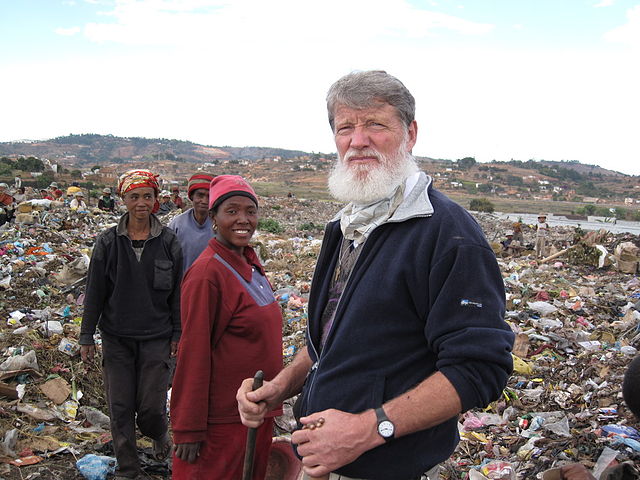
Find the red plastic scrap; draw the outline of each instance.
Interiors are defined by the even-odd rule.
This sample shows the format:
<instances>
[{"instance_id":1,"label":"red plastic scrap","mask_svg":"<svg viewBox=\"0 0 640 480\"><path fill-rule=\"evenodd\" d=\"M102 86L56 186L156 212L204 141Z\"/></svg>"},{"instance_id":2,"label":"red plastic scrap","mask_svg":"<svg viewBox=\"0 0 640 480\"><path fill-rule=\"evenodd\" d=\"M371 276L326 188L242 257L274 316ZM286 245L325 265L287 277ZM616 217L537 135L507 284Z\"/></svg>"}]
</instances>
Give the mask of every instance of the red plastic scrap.
<instances>
[{"instance_id":1,"label":"red plastic scrap","mask_svg":"<svg viewBox=\"0 0 640 480\"><path fill-rule=\"evenodd\" d=\"M18 467L32 465L40 462L44 459L43 458L35 455L30 455L32 456L23 457L16 459L10 461L9 463Z\"/></svg>"},{"instance_id":2,"label":"red plastic scrap","mask_svg":"<svg viewBox=\"0 0 640 480\"><path fill-rule=\"evenodd\" d=\"M550 298L548 292L544 291L538 291L535 297L536 302L537 301L548 301Z\"/></svg>"}]
</instances>

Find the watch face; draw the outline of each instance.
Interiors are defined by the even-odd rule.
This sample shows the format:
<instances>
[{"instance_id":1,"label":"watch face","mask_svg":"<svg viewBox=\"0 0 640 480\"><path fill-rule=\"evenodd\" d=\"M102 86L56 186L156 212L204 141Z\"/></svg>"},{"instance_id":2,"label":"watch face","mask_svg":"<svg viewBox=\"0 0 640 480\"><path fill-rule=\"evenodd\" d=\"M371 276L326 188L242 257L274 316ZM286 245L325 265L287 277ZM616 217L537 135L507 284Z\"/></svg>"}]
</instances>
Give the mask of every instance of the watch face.
<instances>
[{"instance_id":1,"label":"watch face","mask_svg":"<svg viewBox=\"0 0 640 480\"><path fill-rule=\"evenodd\" d=\"M379 423L378 427L378 431L382 437L387 438L392 437L394 432L394 425L389 421L383 421Z\"/></svg>"}]
</instances>

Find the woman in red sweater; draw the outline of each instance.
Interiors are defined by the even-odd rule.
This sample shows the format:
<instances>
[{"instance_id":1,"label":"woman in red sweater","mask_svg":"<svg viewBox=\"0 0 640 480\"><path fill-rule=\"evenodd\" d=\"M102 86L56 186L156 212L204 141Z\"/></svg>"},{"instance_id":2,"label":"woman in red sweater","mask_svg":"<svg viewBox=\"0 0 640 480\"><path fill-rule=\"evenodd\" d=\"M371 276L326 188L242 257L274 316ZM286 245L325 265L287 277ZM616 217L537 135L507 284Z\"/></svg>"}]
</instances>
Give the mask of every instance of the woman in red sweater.
<instances>
[{"instance_id":1,"label":"woman in red sweater","mask_svg":"<svg viewBox=\"0 0 640 480\"><path fill-rule=\"evenodd\" d=\"M171 418L175 447L173 466L173 480L208 480L217 479L232 480L241 479L247 430L240 421L235 394L243 379L253 376L257 370L264 370L265 380L271 380L282 369L282 320L281 311L257 256L249 243L258 223L258 203L254 190L241 176L223 175L212 179L209 191L209 214L212 219L215 236L185 275L182 285L181 310L182 330L171 400ZM274 418L282 412L280 407L270 413L258 429L253 474L253 480L263 479L266 471Z\"/></svg>"}]
</instances>

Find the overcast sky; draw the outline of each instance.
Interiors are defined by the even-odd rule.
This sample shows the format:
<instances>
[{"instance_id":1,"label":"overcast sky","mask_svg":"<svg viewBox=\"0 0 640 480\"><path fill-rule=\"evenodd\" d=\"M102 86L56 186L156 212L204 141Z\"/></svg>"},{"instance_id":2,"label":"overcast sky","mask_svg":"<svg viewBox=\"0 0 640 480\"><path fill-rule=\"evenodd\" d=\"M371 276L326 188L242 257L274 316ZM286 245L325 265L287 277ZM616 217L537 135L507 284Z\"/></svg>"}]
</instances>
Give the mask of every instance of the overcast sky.
<instances>
[{"instance_id":1,"label":"overcast sky","mask_svg":"<svg viewBox=\"0 0 640 480\"><path fill-rule=\"evenodd\" d=\"M213 146L268 146L327 153L335 151L324 104L326 92L333 81L352 70L383 69L401 79L416 97L419 132L414 154L449 159L473 156L480 161L519 159L577 160L630 174L640 175L640 0L163 0L0 0L0 141L50 138L61 135L90 133L182 139Z\"/></svg>"}]
</instances>

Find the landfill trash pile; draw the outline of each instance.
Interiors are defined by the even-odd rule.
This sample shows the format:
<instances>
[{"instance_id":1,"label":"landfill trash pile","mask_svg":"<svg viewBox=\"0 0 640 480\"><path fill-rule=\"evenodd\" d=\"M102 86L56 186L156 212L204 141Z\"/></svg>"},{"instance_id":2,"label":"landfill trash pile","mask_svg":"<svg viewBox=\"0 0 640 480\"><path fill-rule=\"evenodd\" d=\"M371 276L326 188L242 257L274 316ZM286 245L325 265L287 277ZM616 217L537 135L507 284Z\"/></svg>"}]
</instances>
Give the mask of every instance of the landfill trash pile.
<instances>
[{"instance_id":1,"label":"landfill trash pile","mask_svg":"<svg viewBox=\"0 0 640 480\"><path fill-rule=\"evenodd\" d=\"M519 257L506 257L495 247L504 279L507 302L506 320L517 335L513 353L515 370L503 395L485 411L471 411L460 417L461 444L442 468L443 479L533 479L554 466L580 461L590 469L601 470L612 461L640 461L640 435L634 426L639 425L622 401L621 384L625 368L640 347L640 281L637 274L639 238L633 235L577 231L573 228L553 227L548 259L536 260L526 248ZM78 339L82 315L83 283L96 234L115 224L119 217L94 211L74 212L53 206L36 207L32 223L5 224L0 230L0 476L4 480L31 478L105 478L114 467L99 359L87 366L80 361ZM283 312L283 357L287 364L304 344L309 288L325 225L341 207L336 203L276 197L261 199L261 217L272 222L253 237ZM490 243L495 244L511 224L491 215L476 215ZM148 478L170 478L168 468L143 455L143 467ZM290 413L277 420L277 432L285 437L294 427L288 402L284 410ZM533 243L534 231L523 225L524 243ZM143 454L152 445L142 437L138 443ZM161 217L165 224L180 211Z\"/></svg>"}]
</instances>

